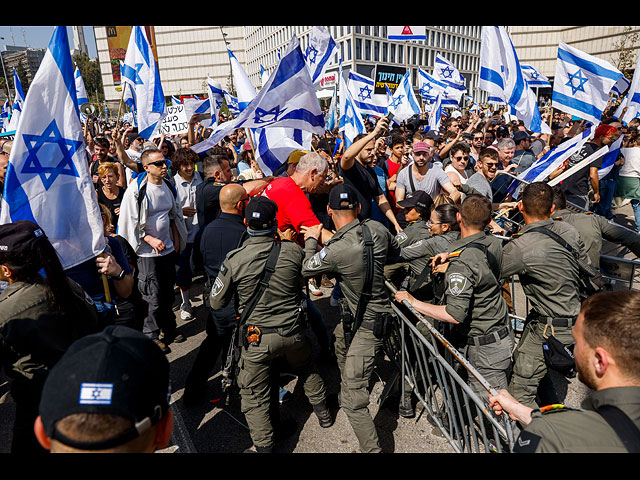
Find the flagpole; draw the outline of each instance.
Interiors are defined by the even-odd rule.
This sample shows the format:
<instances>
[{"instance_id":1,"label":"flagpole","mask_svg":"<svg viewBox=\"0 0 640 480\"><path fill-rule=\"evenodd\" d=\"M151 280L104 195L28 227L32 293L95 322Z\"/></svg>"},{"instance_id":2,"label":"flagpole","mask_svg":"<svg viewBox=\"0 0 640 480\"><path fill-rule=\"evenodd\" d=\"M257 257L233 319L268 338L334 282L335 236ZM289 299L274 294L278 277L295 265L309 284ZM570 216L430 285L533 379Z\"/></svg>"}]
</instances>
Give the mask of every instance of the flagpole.
<instances>
[{"instance_id":1,"label":"flagpole","mask_svg":"<svg viewBox=\"0 0 640 480\"><path fill-rule=\"evenodd\" d=\"M127 86L127 82L121 82L125 85L122 88L121 98L120 98L118 114L116 121L116 127L117 127L119 122L120 122L121 113L123 102L123 101L125 90Z\"/></svg>"}]
</instances>

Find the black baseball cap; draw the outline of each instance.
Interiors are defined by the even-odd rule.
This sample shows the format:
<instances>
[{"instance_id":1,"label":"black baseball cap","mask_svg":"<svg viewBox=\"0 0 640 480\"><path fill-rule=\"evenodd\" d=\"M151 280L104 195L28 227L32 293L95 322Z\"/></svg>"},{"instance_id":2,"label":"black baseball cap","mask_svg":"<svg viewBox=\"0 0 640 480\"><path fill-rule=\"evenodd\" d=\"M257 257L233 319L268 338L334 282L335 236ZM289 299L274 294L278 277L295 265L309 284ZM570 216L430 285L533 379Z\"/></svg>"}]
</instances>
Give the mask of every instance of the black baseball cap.
<instances>
[{"instance_id":1,"label":"black baseball cap","mask_svg":"<svg viewBox=\"0 0 640 480\"><path fill-rule=\"evenodd\" d=\"M46 435L70 447L86 450L102 450L122 445L146 432L164 416L169 408L170 389L169 364L165 355L152 339L136 330L122 326L108 326L102 332L83 337L73 343L62 357L49 372L43 388L39 409ZM135 424L132 428L113 437L95 442L80 442L67 437L56 429L57 423L68 416L76 413L109 414L129 419Z\"/></svg>"},{"instance_id":2,"label":"black baseball cap","mask_svg":"<svg viewBox=\"0 0 640 480\"><path fill-rule=\"evenodd\" d=\"M354 188L346 184L340 184L335 186L330 190L328 204L332 210L351 210L355 208L360 204L357 193Z\"/></svg>"},{"instance_id":3,"label":"black baseball cap","mask_svg":"<svg viewBox=\"0 0 640 480\"><path fill-rule=\"evenodd\" d=\"M425 213L429 213L433 205L433 200L429 194L422 190L417 190L417 191L409 193L406 196L402 201L398 201L397 205L404 208L415 208L419 211Z\"/></svg>"},{"instance_id":4,"label":"black baseball cap","mask_svg":"<svg viewBox=\"0 0 640 480\"><path fill-rule=\"evenodd\" d=\"M256 230L266 230L270 229L276 225L276 217L278 209L276 203L268 198L263 196L252 197L245 209L245 219L249 228Z\"/></svg>"},{"instance_id":5,"label":"black baseball cap","mask_svg":"<svg viewBox=\"0 0 640 480\"><path fill-rule=\"evenodd\" d=\"M32 250L37 241L47 238L41 227L31 221L25 220L20 220L16 222L0 225L0 253L5 252L9 253L14 252L28 252Z\"/></svg>"}]
</instances>

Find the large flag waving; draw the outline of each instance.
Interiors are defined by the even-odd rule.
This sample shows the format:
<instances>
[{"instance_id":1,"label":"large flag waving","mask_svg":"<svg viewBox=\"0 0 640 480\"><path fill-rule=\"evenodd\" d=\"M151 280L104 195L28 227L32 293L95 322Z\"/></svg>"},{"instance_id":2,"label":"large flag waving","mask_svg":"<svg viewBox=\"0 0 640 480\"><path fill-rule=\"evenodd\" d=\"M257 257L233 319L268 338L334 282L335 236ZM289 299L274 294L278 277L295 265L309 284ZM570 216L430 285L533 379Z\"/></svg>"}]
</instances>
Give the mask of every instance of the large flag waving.
<instances>
[{"instance_id":1,"label":"large flag waving","mask_svg":"<svg viewBox=\"0 0 640 480\"><path fill-rule=\"evenodd\" d=\"M412 72L408 69L389 101L388 111L394 115L393 120L399 124L403 121L412 117L413 115L421 113L419 103L412 88L410 74Z\"/></svg>"},{"instance_id":2,"label":"large flag waving","mask_svg":"<svg viewBox=\"0 0 640 480\"><path fill-rule=\"evenodd\" d=\"M304 56L310 73L313 84L317 84L322 80L322 76L331 60L332 56L336 53L338 48L329 31L323 26L314 26L309 38L309 42Z\"/></svg>"},{"instance_id":3,"label":"large flag waving","mask_svg":"<svg viewBox=\"0 0 640 480\"><path fill-rule=\"evenodd\" d=\"M383 95L378 95L374 94L375 86L373 79L355 72L349 71L347 87L353 100L362 114L375 116L379 117L384 116L387 112L387 98Z\"/></svg>"},{"instance_id":4,"label":"large flag waving","mask_svg":"<svg viewBox=\"0 0 640 480\"><path fill-rule=\"evenodd\" d=\"M212 132L209 138L191 147L195 152L200 153L214 146L225 136L237 128L256 128L287 127L319 134L324 133L325 122L300 46L298 39L294 36L280 60L275 70L270 76L266 84L255 98L239 116L232 120L222 124Z\"/></svg>"},{"instance_id":5,"label":"large flag waving","mask_svg":"<svg viewBox=\"0 0 640 480\"><path fill-rule=\"evenodd\" d=\"M560 42L559 44L552 98L552 104L554 108L571 114L595 124L599 123L603 112L609 101L609 94L614 86L623 74L607 61L603 60Z\"/></svg>"},{"instance_id":6,"label":"large flag waving","mask_svg":"<svg viewBox=\"0 0 640 480\"><path fill-rule=\"evenodd\" d=\"M75 266L100 254L105 248L103 225L93 184L89 174L78 110L73 66L66 27L58 26L55 30L47 51L30 87L24 104L23 115L16 133L6 173L5 187L0 216L0 223L4 224L22 220L32 221L42 228L56 250L65 269Z\"/></svg>"},{"instance_id":7,"label":"large flag waving","mask_svg":"<svg viewBox=\"0 0 640 480\"><path fill-rule=\"evenodd\" d=\"M139 135L146 139L152 139L157 132L162 121L167 113L167 108L157 66L150 45L143 28L133 25L124 62L122 68L122 79L125 83L122 88L130 87L134 94Z\"/></svg>"},{"instance_id":8,"label":"large flag waving","mask_svg":"<svg viewBox=\"0 0 640 480\"><path fill-rule=\"evenodd\" d=\"M85 86L80 70L76 66L74 74L78 106L82 106L84 104L89 102L89 101Z\"/></svg>"},{"instance_id":9,"label":"large flag waving","mask_svg":"<svg viewBox=\"0 0 640 480\"><path fill-rule=\"evenodd\" d=\"M242 111L247 108L248 104L256 97L256 90L239 61L232 51L228 49L228 53L230 61L234 85L236 90L239 111Z\"/></svg>"},{"instance_id":10,"label":"large flag waving","mask_svg":"<svg viewBox=\"0 0 640 480\"><path fill-rule=\"evenodd\" d=\"M550 88L551 85L547 77L542 74L536 69L532 66L523 64L521 64L521 68L526 81L530 87L543 88Z\"/></svg>"},{"instance_id":11,"label":"large flag waving","mask_svg":"<svg viewBox=\"0 0 640 480\"><path fill-rule=\"evenodd\" d=\"M480 59L480 72L479 87L489 93L492 97L503 100L506 104L510 106L517 118L523 121L525 128L535 133L551 133L549 126L542 121L535 94L528 85L509 35L503 26L483 26Z\"/></svg>"},{"instance_id":12,"label":"large flag waving","mask_svg":"<svg viewBox=\"0 0 640 480\"><path fill-rule=\"evenodd\" d=\"M360 134L366 132L366 128L363 119L363 115L354 99L348 87L343 75L342 65L340 62L339 75L339 93L340 109L339 131L344 132L345 148L347 148L352 144L355 137Z\"/></svg>"}]
</instances>

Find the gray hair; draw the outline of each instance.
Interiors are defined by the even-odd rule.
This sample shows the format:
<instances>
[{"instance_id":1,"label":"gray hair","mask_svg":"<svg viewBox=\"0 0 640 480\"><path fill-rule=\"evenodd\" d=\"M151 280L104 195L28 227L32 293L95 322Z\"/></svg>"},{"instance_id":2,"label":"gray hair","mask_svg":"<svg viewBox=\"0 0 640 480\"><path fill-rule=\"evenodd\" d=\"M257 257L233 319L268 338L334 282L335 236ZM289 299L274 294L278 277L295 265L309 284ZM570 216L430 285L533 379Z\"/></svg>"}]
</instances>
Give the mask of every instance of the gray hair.
<instances>
[{"instance_id":1,"label":"gray hair","mask_svg":"<svg viewBox=\"0 0 640 480\"><path fill-rule=\"evenodd\" d=\"M507 138L503 138L498 142L497 147L499 150L503 150L512 148L516 148L515 142L512 138L506 137Z\"/></svg>"},{"instance_id":2,"label":"gray hair","mask_svg":"<svg viewBox=\"0 0 640 480\"><path fill-rule=\"evenodd\" d=\"M319 154L315 152L310 152L301 157L296 167L295 172L300 173L305 173L309 171L314 168L320 173L325 172L329 166L327 161Z\"/></svg>"}]
</instances>

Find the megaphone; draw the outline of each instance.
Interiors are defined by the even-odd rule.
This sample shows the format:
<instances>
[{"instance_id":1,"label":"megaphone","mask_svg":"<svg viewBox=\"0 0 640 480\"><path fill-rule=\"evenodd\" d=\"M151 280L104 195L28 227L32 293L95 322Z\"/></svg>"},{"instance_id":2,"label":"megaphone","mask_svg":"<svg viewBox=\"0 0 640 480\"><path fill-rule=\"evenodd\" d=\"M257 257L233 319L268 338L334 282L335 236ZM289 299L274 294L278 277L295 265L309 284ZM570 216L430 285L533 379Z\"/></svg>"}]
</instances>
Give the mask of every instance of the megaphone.
<instances>
[{"instance_id":1,"label":"megaphone","mask_svg":"<svg viewBox=\"0 0 640 480\"><path fill-rule=\"evenodd\" d=\"M95 105L91 103L85 103L81 105L80 110L82 113L88 116L94 115L96 113L97 109Z\"/></svg>"}]
</instances>

